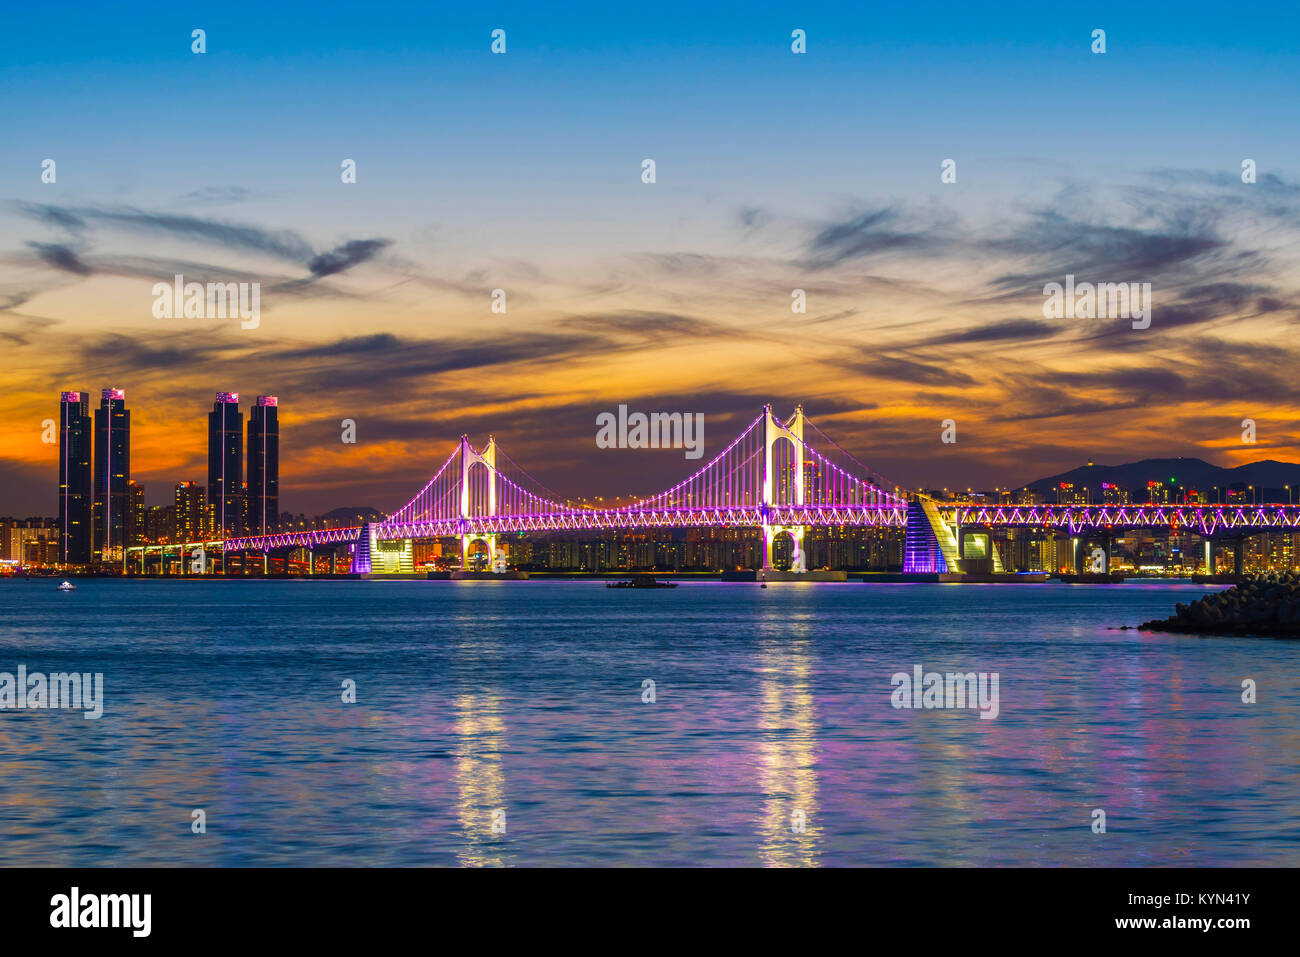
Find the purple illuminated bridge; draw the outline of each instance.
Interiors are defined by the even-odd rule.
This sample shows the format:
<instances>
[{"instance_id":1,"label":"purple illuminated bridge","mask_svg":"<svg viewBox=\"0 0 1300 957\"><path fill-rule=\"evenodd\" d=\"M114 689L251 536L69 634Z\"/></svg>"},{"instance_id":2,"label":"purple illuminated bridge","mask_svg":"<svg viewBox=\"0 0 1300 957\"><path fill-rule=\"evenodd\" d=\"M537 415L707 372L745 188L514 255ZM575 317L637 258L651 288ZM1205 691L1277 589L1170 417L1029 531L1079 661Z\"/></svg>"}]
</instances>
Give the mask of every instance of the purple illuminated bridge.
<instances>
[{"instance_id":1,"label":"purple illuminated bridge","mask_svg":"<svg viewBox=\"0 0 1300 957\"><path fill-rule=\"evenodd\" d=\"M309 530L226 539L219 544L227 552L352 545L354 572L409 570L412 540L455 537L460 539L463 563L477 542L495 556L497 535L579 530L710 527L751 527L762 531L764 568L771 568L772 544L777 535L790 536L792 562L801 570L803 533L808 526L906 527L905 570L919 572L957 571L964 533L998 527L1056 528L1076 536L1095 531L1102 538L1131 527L1185 529L1209 537L1275 529L1300 529L1300 506L1141 505L1137 506L992 506L966 502L941 502L917 495L905 496L828 437L798 408L789 420L779 420L768 405L720 454L674 487L627 505L603 508L575 503L546 487L517 465L490 437L486 447L477 450L464 435L424 487L383 521L357 527Z\"/></svg>"}]
</instances>

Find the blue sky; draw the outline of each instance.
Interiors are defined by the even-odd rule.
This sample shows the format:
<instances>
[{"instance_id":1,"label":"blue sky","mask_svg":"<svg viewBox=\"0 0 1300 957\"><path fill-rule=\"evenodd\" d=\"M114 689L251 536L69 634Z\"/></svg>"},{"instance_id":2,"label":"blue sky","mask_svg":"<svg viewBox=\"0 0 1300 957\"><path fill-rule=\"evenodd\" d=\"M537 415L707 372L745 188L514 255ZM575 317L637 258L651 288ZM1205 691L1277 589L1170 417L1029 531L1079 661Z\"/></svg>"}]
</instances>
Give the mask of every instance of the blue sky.
<instances>
[{"instance_id":1,"label":"blue sky","mask_svg":"<svg viewBox=\"0 0 1300 957\"><path fill-rule=\"evenodd\" d=\"M1227 17L1219 4L1159 4L1134 12L1129 4L991 4L980 10L950 4L813 9L794 4L666 5L603 10L601 5L445 7L435 4L225 4L115 8L97 4L23 7L7 13L0 48L11 140L3 173L16 182L34 155L68 154L69 169L98 190L181 188L203 173L255 179L269 189L334 179L320 154L360 154L370 181L382 177L394 192L418 182L489 188L520 165L566 192L616 190L615 158L629 152L656 156L674 180L701 190L759 190L800 171L824 193L866 185L905 194L930 190L936 154L956 156L1005 185L1018 159L1136 168L1227 165L1246 147L1264 165L1295 155L1300 127L1280 120L1294 113L1294 17L1267 5ZM791 56L788 35L795 25L809 31L809 54ZM508 55L487 56L490 29L507 29ZM208 54L189 53L189 31L197 25L208 31ZM1093 57L1088 48L1093 27L1107 29L1108 53Z\"/></svg>"}]
</instances>

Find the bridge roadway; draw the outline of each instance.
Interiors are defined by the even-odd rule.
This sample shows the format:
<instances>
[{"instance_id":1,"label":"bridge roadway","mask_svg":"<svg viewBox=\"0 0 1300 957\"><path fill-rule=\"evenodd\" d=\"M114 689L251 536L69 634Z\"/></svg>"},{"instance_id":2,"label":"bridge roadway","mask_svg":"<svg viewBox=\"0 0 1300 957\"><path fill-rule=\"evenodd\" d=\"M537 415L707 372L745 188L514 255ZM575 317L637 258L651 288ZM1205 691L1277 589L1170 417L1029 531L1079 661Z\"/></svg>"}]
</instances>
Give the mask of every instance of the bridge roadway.
<instances>
[{"instance_id":1,"label":"bridge roadway","mask_svg":"<svg viewBox=\"0 0 1300 957\"><path fill-rule=\"evenodd\" d=\"M806 505L727 508L580 509L532 514L484 516L426 522L381 522L371 525L376 541L567 531L709 527L758 529L765 525L787 527L906 527L907 509L900 505ZM1110 537L1138 528L1181 530L1209 538L1233 539L1260 532L1300 530L1300 505L991 505L972 501L934 502L935 510L949 528L1020 528L1057 529L1075 535L1091 531L1106 532ZM130 547L128 553L190 552L194 550L267 552L286 548L317 549L360 542L368 526L348 527L298 530L198 542Z\"/></svg>"}]
</instances>

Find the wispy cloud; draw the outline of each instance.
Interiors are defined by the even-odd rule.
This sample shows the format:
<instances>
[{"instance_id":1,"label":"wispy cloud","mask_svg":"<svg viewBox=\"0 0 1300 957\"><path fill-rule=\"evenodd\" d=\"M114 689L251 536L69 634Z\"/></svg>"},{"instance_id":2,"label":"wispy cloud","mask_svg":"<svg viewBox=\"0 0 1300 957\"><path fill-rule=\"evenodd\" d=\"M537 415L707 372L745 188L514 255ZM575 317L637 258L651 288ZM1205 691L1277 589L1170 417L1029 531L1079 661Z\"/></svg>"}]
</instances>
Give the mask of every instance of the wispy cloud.
<instances>
[{"instance_id":1,"label":"wispy cloud","mask_svg":"<svg viewBox=\"0 0 1300 957\"><path fill-rule=\"evenodd\" d=\"M68 245L57 243L49 243L30 241L28 245L42 262L54 269L80 276L88 276L93 272L92 268L81 258L79 254Z\"/></svg>"}]
</instances>

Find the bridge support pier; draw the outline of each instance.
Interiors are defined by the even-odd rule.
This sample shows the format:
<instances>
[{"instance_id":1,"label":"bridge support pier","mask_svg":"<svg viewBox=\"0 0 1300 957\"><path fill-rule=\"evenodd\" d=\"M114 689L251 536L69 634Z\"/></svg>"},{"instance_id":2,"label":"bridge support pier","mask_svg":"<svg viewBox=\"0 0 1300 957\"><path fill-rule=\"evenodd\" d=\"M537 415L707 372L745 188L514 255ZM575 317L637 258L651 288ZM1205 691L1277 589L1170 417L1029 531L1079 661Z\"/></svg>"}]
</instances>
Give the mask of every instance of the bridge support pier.
<instances>
[{"instance_id":1,"label":"bridge support pier","mask_svg":"<svg viewBox=\"0 0 1300 957\"><path fill-rule=\"evenodd\" d=\"M487 567L490 568L496 554L497 534L480 535L464 534L460 536L461 542L461 566L463 570L469 570L468 564L470 547L474 541L483 541L487 549Z\"/></svg>"},{"instance_id":2,"label":"bridge support pier","mask_svg":"<svg viewBox=\"0 0 1300 957\"><path fill-rule=\"evenodd\" d=\"M772 558L773 548L778 535L787 534L791 536L790 572L802 573L807 571L806 558L803 546L805 527L797 526L786 527L766 524L762 527L763 535L763 568L769 570L773 569Z\"/></svg>"},{"instance_id":3,"label":"bridge support pier","mask_svg":"<svg viewBox=\"0 0 1300 957\"><path fill-rule=\"evenodd\" d=\"M1243 574L1244 562L1244 547L1245 541L1244 537L1239 537L1233 541L1233 575L1239 575Z\"/></svg>"}]
</instances>

